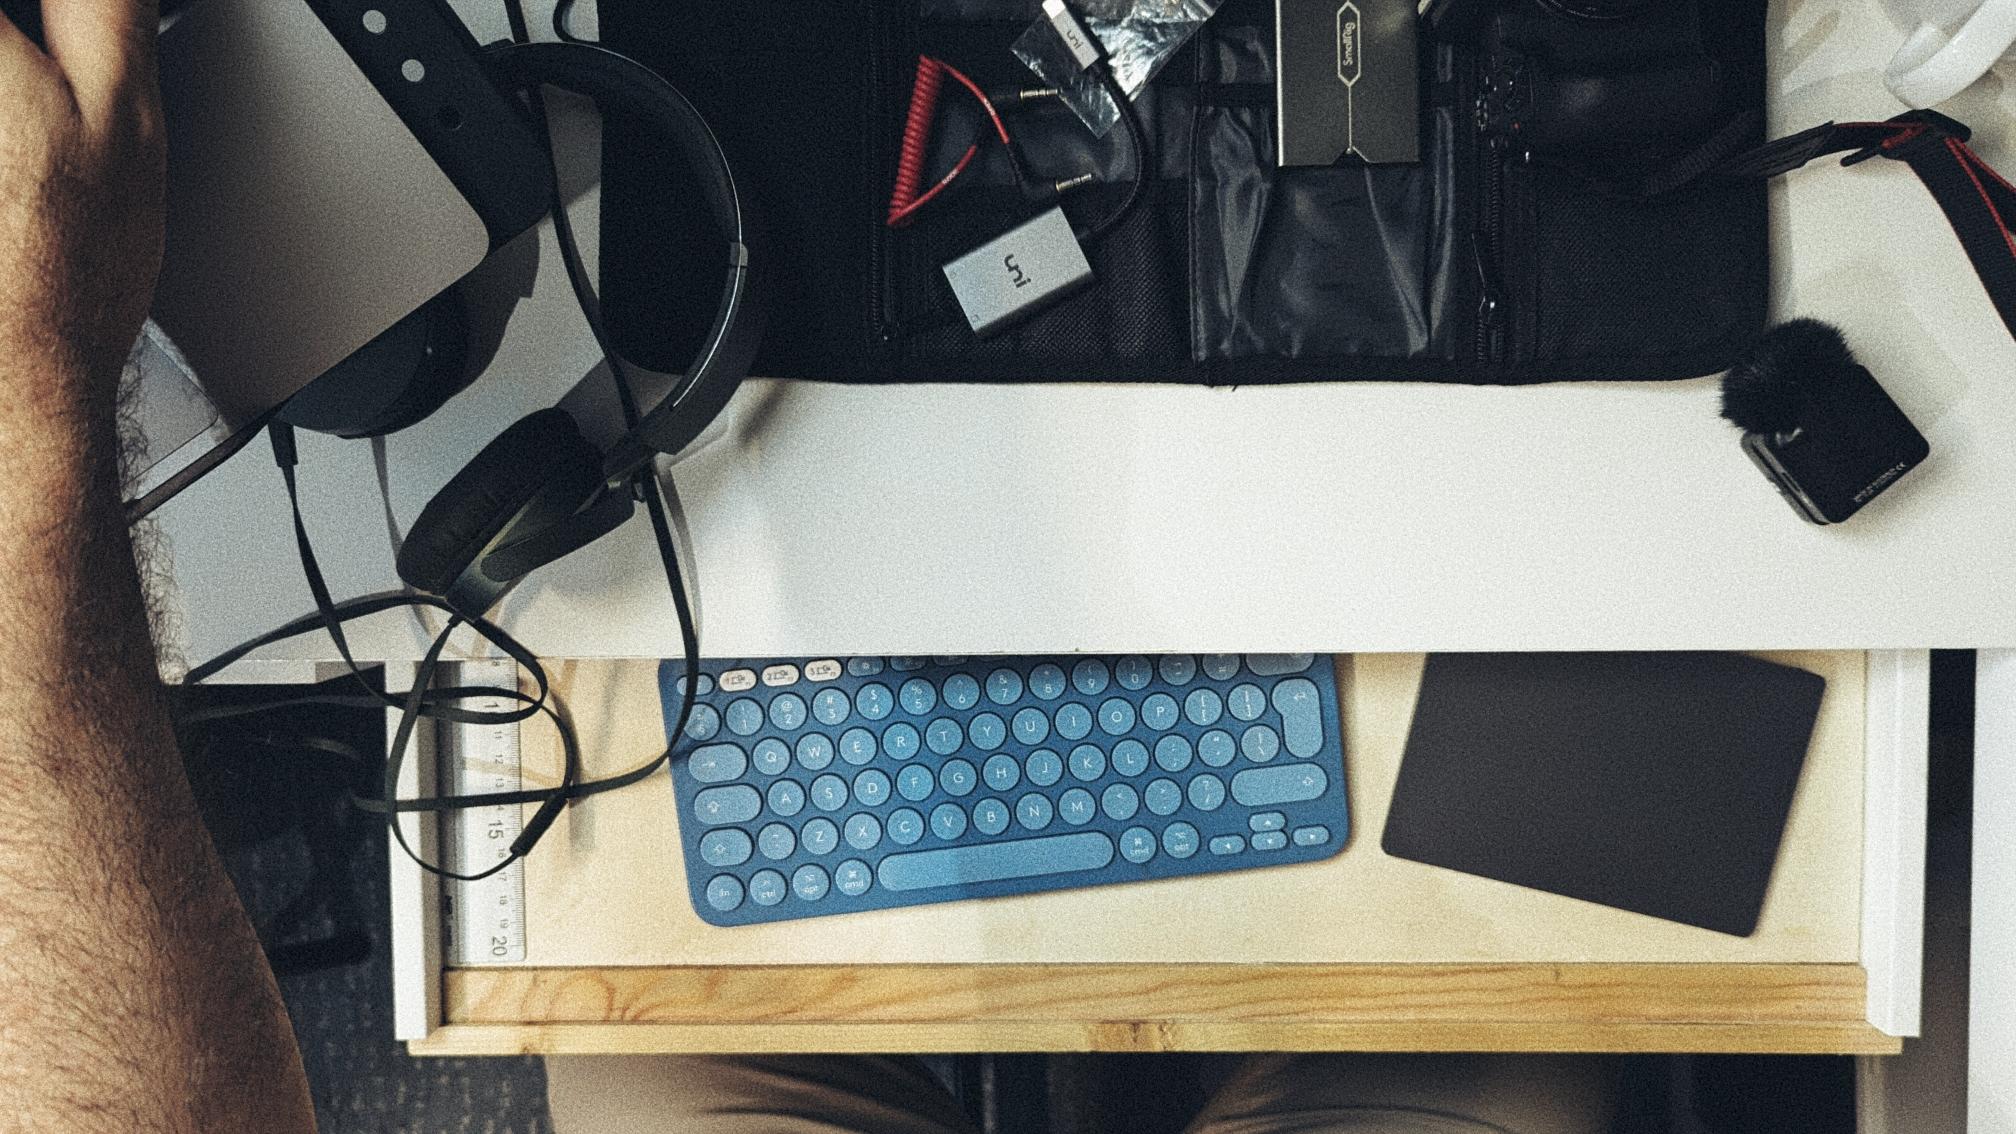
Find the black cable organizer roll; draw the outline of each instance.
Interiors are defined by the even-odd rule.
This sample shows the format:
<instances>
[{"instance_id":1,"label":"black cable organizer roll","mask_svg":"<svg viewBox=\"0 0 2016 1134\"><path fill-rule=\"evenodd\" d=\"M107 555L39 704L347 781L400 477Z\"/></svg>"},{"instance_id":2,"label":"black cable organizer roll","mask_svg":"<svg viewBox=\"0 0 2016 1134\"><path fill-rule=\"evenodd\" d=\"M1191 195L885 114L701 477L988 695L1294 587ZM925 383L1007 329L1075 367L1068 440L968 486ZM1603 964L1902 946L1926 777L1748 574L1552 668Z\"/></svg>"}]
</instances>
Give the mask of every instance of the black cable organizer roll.
<instances>
[{"instance_id":1,"label":"black cable organizer roll","mask_svg":"<svg viewBox=\"0 0 2016 1134\"><path fill-rule=\"evenodd\" d=\"M1099 283L996 337L977 341L960 319L940 266L1047 205L1025 200L999 147L983 146L956 186L905 229L885 225L919 53L944 59L992 91L1033 81L1008 47L1039 15L1040 0L695 0L671 20L654 0L602 0L598 12L605 42L679 78L745 165L776 229L794 335L772 337L755 365L763 375L853 382L1111 380L1229 384L1366 379L1512 383L1567 379L1677 379L1721 371L1763 327L1768 307L1766 196L1761 182L1704 184L1649 199L1611 191L1571 163L1534 159L1492 140L1477 105L1506 58L1538 60L1561 75L1631 91L1639 75L1698 76L1711 121L1659 144L1621 138L1594 162L1599 172L1677 158L1712 142L1740 148L1763 142L1765 7L1750 0L1675 0L1618 20L1580 20L1534 0L1497 0L1483 30L1456 43L1421 35L1421 164L1275 169L1272 0L1228 0L1137 100L1155 157L1140 209L1088 253ZM607 132L602 248L606 310L622 350L647 365L676 366L699 329L674 313L705 310L705 281L686 269L713 239L694 230L678 171L620 119ZM1067 110L1014 123L1017 143L1032 169L1093 167L1100 183L1067 195L1065 210L1082 226L1126 192L1133 161L1122 131L1095 141ZM977 133L945 130L924 184L947 170Z\"/></svg>"}]
</instances>

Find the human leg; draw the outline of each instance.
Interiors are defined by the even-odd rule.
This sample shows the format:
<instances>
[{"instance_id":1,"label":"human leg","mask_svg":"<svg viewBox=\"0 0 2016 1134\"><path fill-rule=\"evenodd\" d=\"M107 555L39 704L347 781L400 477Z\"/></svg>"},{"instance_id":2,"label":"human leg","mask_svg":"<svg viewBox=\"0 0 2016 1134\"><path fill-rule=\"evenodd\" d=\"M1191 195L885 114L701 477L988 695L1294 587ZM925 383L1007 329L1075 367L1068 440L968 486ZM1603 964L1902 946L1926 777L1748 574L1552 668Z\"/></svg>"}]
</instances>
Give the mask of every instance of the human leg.
<instances>
[{"instance_id":1,"label":"human leg","mask_svg":"<svg viewBox=\"0 0 2016 1134\"><path fill-rule=\"evenodd\" d=\"M955 1102L917 1059L873 1056L576 1056L547 1058L548 1098L556 1134L923 1134L973 1134L972 1126Z\"/></svg>"},{"instance_id":2,"label":"human leg","mask_svg":"<svg viewBox=\"0 0 2016 1134\"><path fill-rule=\"evenodd\" d=\"M1604 1134L1615 1111L1612 1064L1599 1056L1321 1054L1317 1055L1256 1055L1242 1062L1190 1128L1190 1134L1555 1134Z\"/></svg>"}]
</instances>

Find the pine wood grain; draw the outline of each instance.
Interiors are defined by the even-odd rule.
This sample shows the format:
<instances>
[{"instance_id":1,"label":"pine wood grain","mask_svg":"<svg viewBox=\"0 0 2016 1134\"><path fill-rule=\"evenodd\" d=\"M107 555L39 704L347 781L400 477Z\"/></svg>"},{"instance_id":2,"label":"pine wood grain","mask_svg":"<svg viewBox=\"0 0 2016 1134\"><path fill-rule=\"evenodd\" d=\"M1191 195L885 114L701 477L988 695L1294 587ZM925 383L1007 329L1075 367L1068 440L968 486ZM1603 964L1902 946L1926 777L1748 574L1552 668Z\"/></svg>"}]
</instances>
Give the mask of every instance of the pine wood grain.
<instances>
[{"instance_id":1,"label":"pine wood grain","mask_svg":"<svg viewBox=\"0 0 2016 1134\"><path fill-rule=\"evenodd\" d=\"M1362 655L1337 658L1352 831L1348 847L1333 858L1310 864L723 929L703 923L691 908L670 775L569 808L527 863L528 966L947 963L1232 963L1599 962L1853 963L1859 961L1865 660L1860 653L1799 652L1761 655L1821 673L1829 684L1758 930L1739 938L1386 856L1378 846L1425 662L1422 655ZM586 765L597 774L626 768L664 741L654 662L554 662L555 682L580 730ZM557 777L561 759L549 729L527 725L523 733L528 783Z\"/></svg>"},{"instance_id":2,"label":"pine wood grain","mask_svg":"<svg viewBox=\"0 0 2016 1134\"><path fill-rule=\"evenodd\" d=\"M528 866L530 967L451 970L444 979L445 1025L411 1048L418 1054L749 1052L1301 1050L1895 1053L1901 1044L1867 1024L1866 979L1858 961L1865 662L1860 654L1798 653L1765 656L1822 673L1830 682L1759 932L1745 940L1388 858L1376 844L1421 674L1418 654L1338 658L1354 835L1343 855L1310 866L854 915L724 931L701 924L687 900L670 784L638 787L569 811ZM556 666L594 769L620 768L661 738L653 663L605 662ZM558 768L550 744L526 734L527 781Z\"/></svg>"},{"instance_id":3,"label":"pine wood grain","mask_svg":"<svg viewBox=\"0 0 2016 1134\"><path fill-rule=\"evenodd\" d=\"M414 1048L418 1053L672 1051L1384 1050L1893 1052L1899 1044L1864 1021L1865 977L1856 965L1187 965L796 966L728 968L494 969L451 971L447 984L448 1026Z\"/></svg>"}]
</instances>

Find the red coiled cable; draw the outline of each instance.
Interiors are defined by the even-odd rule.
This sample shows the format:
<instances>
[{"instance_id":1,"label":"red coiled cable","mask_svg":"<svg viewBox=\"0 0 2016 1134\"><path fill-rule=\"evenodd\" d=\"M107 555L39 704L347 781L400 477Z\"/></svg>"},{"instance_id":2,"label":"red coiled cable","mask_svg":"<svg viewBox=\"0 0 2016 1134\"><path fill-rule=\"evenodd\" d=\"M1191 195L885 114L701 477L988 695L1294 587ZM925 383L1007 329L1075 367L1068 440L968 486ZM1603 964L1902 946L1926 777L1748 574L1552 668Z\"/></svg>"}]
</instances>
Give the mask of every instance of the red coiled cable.
<instances>
[{"instance_id":1,"label":"red coiled cable","mask_svg":"<svg viewBox=\"0 0 2016 1134\"><path fill-rule=\"evenodd\" d=\"M901 214L915 207L921 187L931 124L942 88L944 65L934 57L920 56L912 89L902 141L895 182L891 197L889 223L895 225Z\"/></svg>"},{"instance_id":2,"label":"red coiled cable","mask_svg":"<svg viewBox=\"0 0 2016 1134\"><path fill-rule=\"evenodd\" d=\"M920 194L932 126L945 75L949 74L968 90L987 113L1004 145L1011 145L1009 133L991 101L971 78L935 57L920 55L904 129L896 176L886 224L895 228L911 222L917 211L944 191L969 165L978 152L978 143L969 146L945 176Z\"/></svg>"}]
</instances>

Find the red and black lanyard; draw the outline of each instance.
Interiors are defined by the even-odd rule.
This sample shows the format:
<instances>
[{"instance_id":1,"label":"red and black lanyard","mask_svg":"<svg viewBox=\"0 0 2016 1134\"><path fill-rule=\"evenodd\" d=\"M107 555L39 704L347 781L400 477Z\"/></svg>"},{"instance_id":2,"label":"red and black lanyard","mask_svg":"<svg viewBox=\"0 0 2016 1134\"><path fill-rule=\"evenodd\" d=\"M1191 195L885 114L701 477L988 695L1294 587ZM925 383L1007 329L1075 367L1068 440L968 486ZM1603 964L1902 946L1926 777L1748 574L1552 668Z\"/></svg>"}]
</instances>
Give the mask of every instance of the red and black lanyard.
<instances>
[{"instance_id":1,"label":"red and black lanyard","mask_svg":"<svg viewBox=\"0 0 2016 1134\"><path fill-rule=\"evenodd\" d=\"M2016 204L2016 189L1967 146L1972 132L1964 124L1934 111L1918 109L1881 122L1829 123L1780 139L1721 163L1701 176L1708 181L1768 178L1800 167L1824 155L1850 151L1840 164L1851 167L1876 156L1905 163L1925 186L1946 216L2010 335L2016 339Z\"/></svg>"}]
</instances>

